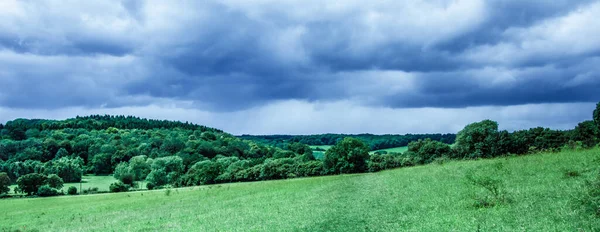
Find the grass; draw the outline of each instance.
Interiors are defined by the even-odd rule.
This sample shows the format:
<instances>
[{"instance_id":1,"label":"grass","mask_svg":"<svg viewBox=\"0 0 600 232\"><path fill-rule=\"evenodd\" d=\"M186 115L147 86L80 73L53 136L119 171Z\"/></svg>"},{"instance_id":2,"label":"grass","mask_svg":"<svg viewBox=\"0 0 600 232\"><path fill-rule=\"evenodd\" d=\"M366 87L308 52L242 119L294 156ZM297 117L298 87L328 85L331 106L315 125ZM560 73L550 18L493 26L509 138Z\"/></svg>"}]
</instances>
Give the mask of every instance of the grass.
<instances>
[{"instance_id":1,"label":"grass","mask_svg":"<svg viewBox=\"0 0 600 232\"><path fill-rule=\"evenodd\" d=\"M112 175L106 176L87 175L83 177L81 185L83 189L94 188L98 188L99 191L109 191L109 187L111 183L117 182L117 181ZM67 189L71 186L75 186L78 190L79 193L81 191L79 183L65 183L62 190L67 193ZM15 194L13 191L15 186L17 185L11 185L10 187L11 191L10 194ZM141 185L144 186L145 188L145 185Z\"/></svg>"},{"instance_id":2,"label":"grass","mask_svg":"<svg viewBox=\"0 0 600 232\"><path fill-rule=\"evenodd\" d=\"M325 150L327 150L331 148L333 146L331 145L310 145L309 147L314 150L318 148Z\"/></svg>"},{"instance_id":3,"label":"grass","mask_svg":"<svg viewBox=\"0 0 600 232\"><path fill-rule=\"evenodd\" d=\"M249 231L489 231L594 231L600 229L600 220L587 212L580 211L579 206L573 199L581 193L580 185L596 170L600 149L586 151L545 154L475 161L451 161L446 163L391 170L376 173L332 176L246 183L238 183L167 190L46 198L9 199L0 201L0 230L79 231ZM492 207L479 208L474 206L474 197L485 191L469 182L465 176L469 173L479 173L486 170L497 170L483 173L502 179L506 192L512 201ZM575 177L565 177L565 170L577 171L580 175Z\"/></svg>"},{"instance_id":4,"label":"grass","mask_svg":"<svg viewBox=\"0 0 600 232\"><path fill-rule=\"evenodd\" d=\"M385 151L389 153L393 152L398 153L402 153L407 151L408 150L408 146L404 146L402 147L397 147L385 149L375 150L376 151L371 151L370 154L373 154L378 151Z\"/></svg>"}]
</instances>

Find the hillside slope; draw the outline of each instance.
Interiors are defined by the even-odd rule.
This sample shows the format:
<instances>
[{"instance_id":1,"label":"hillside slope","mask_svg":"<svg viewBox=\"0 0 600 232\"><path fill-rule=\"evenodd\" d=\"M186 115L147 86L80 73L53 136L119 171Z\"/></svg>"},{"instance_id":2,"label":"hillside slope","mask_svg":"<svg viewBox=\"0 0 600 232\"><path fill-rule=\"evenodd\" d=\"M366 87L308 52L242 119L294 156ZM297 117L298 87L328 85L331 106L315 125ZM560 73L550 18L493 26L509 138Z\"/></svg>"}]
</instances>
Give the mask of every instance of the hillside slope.
<instances>
[{"instance_id":1,"label":"hillside slope","mask_svg":"<svg viewBox=\"0 0 600 232\"><path fill-rule=\"evenodd\" d=\"M227 231L411 231L474 231L478 229L485 231L590 231L600 228L600 221L589 213L581 212L575 199L581 192L580 185L596 170L600 149L580 152L567 152L475 161L462 161L391 170L377 173L335 176L217 185L167 190L50 198L9 199L0 202L0 230L81 231L103 231L107 230L128 231L168 230L183 231L211 231L217 229ZM473 196L486 193L481 189L469 183L465 176L469 173L477 173L499 177L504 181L510 202L487 208L475 208ZM581 174L575 177L565 175L569 171Z\"/></svg>"}]
</instances>

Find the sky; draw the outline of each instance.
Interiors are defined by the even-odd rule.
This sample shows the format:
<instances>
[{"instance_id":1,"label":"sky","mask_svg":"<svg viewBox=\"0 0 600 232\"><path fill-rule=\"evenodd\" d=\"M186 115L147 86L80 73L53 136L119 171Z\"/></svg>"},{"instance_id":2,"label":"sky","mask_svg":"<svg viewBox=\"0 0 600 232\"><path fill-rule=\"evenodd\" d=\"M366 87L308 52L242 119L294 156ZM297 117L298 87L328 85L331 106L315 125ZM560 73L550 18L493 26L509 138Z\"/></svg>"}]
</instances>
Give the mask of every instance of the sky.
<instances>
[{"instance_id":1,"label":"sky","mask_svg":"<svg viewBox=\"0 0 600 232\"><path fill-rule=\"evenodd\" d=\"M382 0L378 1L266 0L177 1L167 0L0 0L0 123L17 118L39 118L62 119L93 114L133 115L148 118L187 121L218 128L234 134L372 133L379 134L434 133L456 133L468 123L488 119L498 121L501 129L516 130L540 126L558 129L570 129L582 121L591 119L594 106L600 99L600 1L578 0Z\"/></svg>"}]
</instances>

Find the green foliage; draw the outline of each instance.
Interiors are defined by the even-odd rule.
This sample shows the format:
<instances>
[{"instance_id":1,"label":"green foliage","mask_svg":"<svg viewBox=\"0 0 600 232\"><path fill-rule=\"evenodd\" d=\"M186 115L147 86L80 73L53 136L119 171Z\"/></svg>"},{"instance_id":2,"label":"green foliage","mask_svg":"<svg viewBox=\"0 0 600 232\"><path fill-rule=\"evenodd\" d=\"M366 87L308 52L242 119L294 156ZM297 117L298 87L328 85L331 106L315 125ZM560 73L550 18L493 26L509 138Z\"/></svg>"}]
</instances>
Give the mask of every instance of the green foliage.
<instances>
[{"instance_id":1,"label":"green foliage","mask_svg":"<svg viewBox=\"0 0 600 232\"><path fill-rule=\"evenodd\" d=\"M37 195L41 197L45 197L56 196L60 194L58 190L57 189L52 187L49 185L44 185L40 186L37 192Z\"/></svg>"},{"instance_id":2,"label":"green foliage","mask_svg":"<svg viewBox=\"0 0 600 232\"><path fill-rule=\"evenodd\" d=\"M371 155L369 160L368 163L368 168L369 172L375 172L387 169L390 169L400 167L401 165L400 161L395 153L393 154L389 153L391 154L386 153L384 154L378 153L374 153L376 154Z\"/></svg>"},{"instance_id":3,"label":"green foliage","mask_svg":"<svg viewBox=\"0 0 600 232\"><path fill-rule=\"evenodd\" d=\"M58 189L62 189L64 185L63 179L61 179L58 175L54 174L52 174L48 176L46 180L46 184L52 188Z\"/></svg>"},{"instance_id":4,"label":"green foliage","mask_svg":"<svg viewBox=\"0 0 600 232\"><path fill-rule=\"evenodd\" d=\"M124 183L119 181L119 182L112 183L109 188L110 192L127 192L129 189L129 185L127 185Z\"/></svg>"},{"instance_id":5,"label":"green foliage","mask_svg":"<svg viewBox=\"0 0 600 232\"><path fill-rule=\"evenodd\" d=\"M199 185L210 184L215 183L216 178L220 175L220 166L218 163L208 160L204 161L201 161L194 164L188 171L183 178L185 185Z\"/></svg>"},{"instance_id":6,"label":"green foliage","mask_svg":"<svg viewBox=\"0 0 600 232\"><path fill-rule=\"evenodd\" d=\"M95 174L100 175L110 174L113 171L111 161L112 155L108 153L101 153L94 156L92 161L93 171Z\"/></svg>"},{"instance_id":7,"label":"green foliage","mask_svg":"<svg viewBox=\"0 0 600 232\"><path fill-rule=\"evenodd\" d=\"M303 135L299 136L285 135L263 135L259 136L247 135L243 135L238 137L246 140L250 140L280 148L286 148L293 143L298 143L310 145L334 145L345 138L350 137L359 139L366 143L371 151L399 147L407 146L410 142L428 138L434 140L449 144L455 143L454 142L456 135L452 134L417 134L395 135L384 135L362 134L353 135L341 134L319 134L315 135ZM319 148L316 151L324 151L327 149Z\"/></svg>"},{"instance_id":8,"label":"green foliage","mask_svg":"<svg viewBox=\"0 0 600 232\"><path fill-rule=\"evenodd\" d=\"M8 193L10 190L9 185L10 187L11 181L7 173L3 172L0 172L0 195Z\"/></svg>"},{"instance_id":9,"label":"green foliage","mask_svg":"<svg viewBox=\"0 0 600 232\"><path fill-rule=\"evenodd\" d=\"M151 171L147 177L145 181L151 182L157 186L162 186L168 184L175 185L179 185L180 177L184 171L184 167L182 158L178 156L168 156L154 159L151 165Z\"/></svg>"},{"instance_id":10,"label":"green foliage","mask_svg":"<svg viewBox=\"0 0 600 232\"><path fill-rule=\"evenodd\" d=\"M435 159L443 157L452 157L452 151L450 146L444 143L437 141L435 141L428 139L424 140L421 140L414 142L409 143L408 147L408 151L412 152L417 155L422 163L432 163Z\"/></svg>"},{"instance_id":11,"label":"green foliage","mask_svg":"<svg viewBox=\"0 0 600 232\"><path fill-rule=\"evenodd\" d=\"M41 174L35 173L30 173L32 174L27 174L18 178L17 180L17 184L19 188L22 192L29 194L27 195L32 195L37 193L39 188L43 185L46 184L47 176Z\"/></svg>"},{"instance_id":12,"label":"green foliage","mask_svg":"<svg viewBox=\"0 0 600 232\"><path fill-rule=\"evenodd\" d=\"M596 124L592 121L585 121L578 124L573 131L571 139L575 141L581 141L584 148L591 148L597 145L598 143L599 134L599 130Z\"/></svg>"},{"instance_id":13,"label":"green foliage","mask_svg":"<svg viewBox=\"0 0 600 232\"><path fill-rule=\"evenodd\" d=\"M367 166L366 161L369 157L369 147L359 139L351 138L345 138L330 149L326 151L325 156L323 161L325 170L329 173L350 173L363 172L367 170Z\"/></svg>"},{"instance_id":14,"label":"green foliage","mask_svg":"<svg viewBox=\"0 0 600 232\"><path fill-rule=\"evenodd\" d=\"M469 124L457 134L455 149L456 149L457 153L466 158L487 158L499 155L496 147L499 134L498 129L498 123L490 120L485 120L480 122Z\"/></svg>"},{"instance_id":15,"label":"green foliage","mask_svg":"<svg viewBox=\"0 0 600 232\"><path fill-rule=\"evenodd\" d=\"M67 157L63 157L56 160L53 160L45 164L45 173L50 174L55 174L62 178L66 183L72 183L81 181L83 170L84 161L80 157L72 158Z\"/></svg>"},{"instance_id":16,"label":"green foliage","mask_svg":"<svg viewBox=\"0 0 600 232\"><path fill-rule=\"evenodd\" d=\"M77 195L78 189L74 186L70 186L67 191L68 195Z\"/></svg>"}]
</instances>

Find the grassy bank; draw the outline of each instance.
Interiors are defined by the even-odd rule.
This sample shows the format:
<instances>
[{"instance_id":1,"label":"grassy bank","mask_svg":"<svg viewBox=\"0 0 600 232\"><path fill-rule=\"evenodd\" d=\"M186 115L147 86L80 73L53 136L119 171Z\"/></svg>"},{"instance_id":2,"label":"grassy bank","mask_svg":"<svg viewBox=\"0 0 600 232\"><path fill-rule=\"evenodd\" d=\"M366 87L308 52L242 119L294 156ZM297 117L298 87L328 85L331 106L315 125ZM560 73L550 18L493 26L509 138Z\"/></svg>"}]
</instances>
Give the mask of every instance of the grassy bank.
<instances>
[{"instance_id":1,"label":"grassy bank","mask_svg":"<svg viewBox=\"0 0 600 232\"><path fill-rule=\"evenodd\" d=\"M580 185L593 174L600 151L596 150L535 155L474 161L458 161L385 171L377 173L320 177L247 183L240 183L154 191L46 198L10 199L0 201L0 230L79 231L138 231L157 230L212 231L216 229L227 231L420 231L570 231L600 229L600 220L586 212L581 212L575 199L581 192ZM482 188L472 184L465 177L471 173L494 176L501 179L509 201L492 207L475 207L475 198L487 192Z\"/></svg>"}]
</instances>

